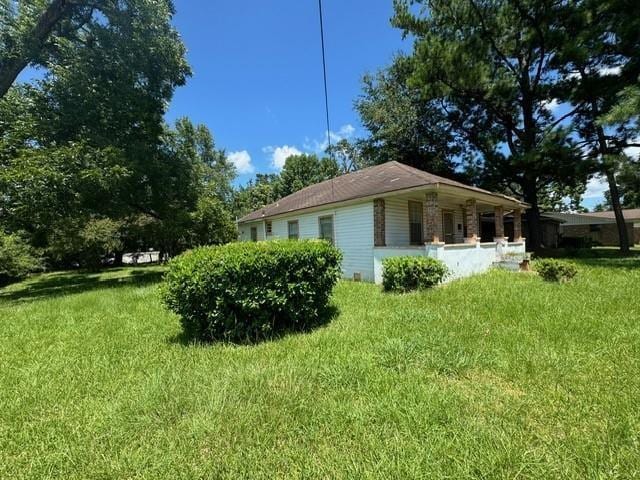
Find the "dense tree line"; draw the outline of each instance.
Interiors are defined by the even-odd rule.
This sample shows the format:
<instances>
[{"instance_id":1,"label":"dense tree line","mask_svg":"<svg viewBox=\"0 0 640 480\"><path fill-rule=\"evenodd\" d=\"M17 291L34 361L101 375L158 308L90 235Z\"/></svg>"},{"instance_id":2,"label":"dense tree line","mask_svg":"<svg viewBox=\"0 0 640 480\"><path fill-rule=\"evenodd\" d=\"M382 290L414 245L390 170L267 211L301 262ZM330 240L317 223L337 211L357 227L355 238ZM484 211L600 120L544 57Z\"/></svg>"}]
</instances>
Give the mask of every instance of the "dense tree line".
<instances>
[{"instance_id":1,"label":"dense tree line","mask_svg":"<svg viewBox=\"0 0 640 480\"><path fill-rule=\"evenodd\" d=\"M527 214L530 230L530 246L540 248L540 210L561 208L568 197L575 207L589 177L599 174L607 180L609 188L608 198L618 220L622 250L629 248L620 207L633 204L636 191L629 180L637 177L638 163L624 154L627 148L638 144L640 52L640 3L626 0L396 0L392 24L413 40L413 52L398 56L388 68L364 78L364 89L355 104L370 135L353 145L365 163L378 163L394 158L417 167L450 176L463 175L476 184L517 196L532 205Z\"/></svg>"},{"instance_id":2,"label":"dense tree line","mask_svg":"<svg viewBox=\"0 0 640 480\"><path fill-rule=\"evenodd\" d=\"M217 148L208 129L183 118L170 127L162 120L175 89L184 84L190 73L183 44L171 23L174 8L171 1L118 0L101 2L44 0L27 2L4 0L0 5L0 236L14 251L42 258L48 266L100 266L107 254L113 254L117 263L123 252L152 248L159 249L163 255L172 255L194 245L224 243L237 237L231 213L235 170L222 150ZM28 83L15 83L17 76L29 66L37 79Z\"/></svg>"}]
</instances>

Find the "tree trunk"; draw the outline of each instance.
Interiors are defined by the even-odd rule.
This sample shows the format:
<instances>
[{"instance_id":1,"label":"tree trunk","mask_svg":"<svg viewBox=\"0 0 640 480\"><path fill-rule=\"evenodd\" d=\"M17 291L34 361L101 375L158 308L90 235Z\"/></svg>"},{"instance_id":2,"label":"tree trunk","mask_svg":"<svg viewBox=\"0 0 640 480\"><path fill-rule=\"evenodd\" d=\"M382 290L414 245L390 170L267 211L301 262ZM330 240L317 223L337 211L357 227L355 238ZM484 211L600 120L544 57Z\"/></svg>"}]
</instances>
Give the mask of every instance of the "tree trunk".
<instances>
[{"instance_id":1,"label":"tree trunk","mask_svg":"<svg viewBox=\"0 0 640 480\"><path fill-rule=\"evenodd\" d=\"M628 234L626 225L620 202L620 197L614 171L611 167L606 170L606 175L608 183L611 202L615 217L619 236L620 253L629 253L630 249Z\"/></svg>"},{"instance_id":2,"label":"tree trunk","mask_svg":"<svg viewBox=\"0 0 640 480\"><path fill-rule=\"evenodd\" d=\"M24 40L24 51L17 55L10 55L5 58L0 59L0 98L4 97L11 86L19 75L41 52L45 44L51 33L60 20L69 14L73 5L72 0L53 0L39 17L33 28Z\"/></svg>"},{"instance_id":3,"label":"tree trunk","mask_svg":"<svg viewBox=\"0 0 640 480\"><path fill-rule=\"evenodd\" d=\"M541 250L542 246L541 230L540 213L537 196L537 193L534 188L525 188L524 200L532 206L526 210L527 228L528 226L526 241L527 250L530 251L537 252Z\"/></svg>"},{"instance_id":4,"label":"tree trunk","mask_svg":"<svg viewBox=\"0 0 640 480\"><path fill-rule=\"evenodd\" d=\"M537 198L530 200L525 197L524 201L528 203L532 206L526 210L527 225L527 251L539 252L542 248L542 237L540 233L542 229L540 225L540 209Z\"/></svg>"},{"instance_id":5,"label":"tree trunk","mask_svg":"<svg viewBox=\"0 0 640 480\"><path fill-rule=\"evenodd\" d=\"M120 251L121 252L116 252L114 258L114 267L119 267L123 266L123 258L124 252Z\"/></svg>"},{"instance_id":6,"label":"tree trunk","mask_svg":"<svg viewBox=\"0 0 640 480\"><path fill-rule=\"evenodd\" d=\"M604 172L607 178L611 200L619 236L620 253L629 253L629 240L620 202L620 196L615 176L615 171L613 166L607 164L608 160L606 156L610 154L609 147L604 130L599 124L595 127L598 143L599 152L604 160L603 165ZM600 112L597 104L594 100L591 105L594 118L598 118Z\"/></svg>"}]
</instances>

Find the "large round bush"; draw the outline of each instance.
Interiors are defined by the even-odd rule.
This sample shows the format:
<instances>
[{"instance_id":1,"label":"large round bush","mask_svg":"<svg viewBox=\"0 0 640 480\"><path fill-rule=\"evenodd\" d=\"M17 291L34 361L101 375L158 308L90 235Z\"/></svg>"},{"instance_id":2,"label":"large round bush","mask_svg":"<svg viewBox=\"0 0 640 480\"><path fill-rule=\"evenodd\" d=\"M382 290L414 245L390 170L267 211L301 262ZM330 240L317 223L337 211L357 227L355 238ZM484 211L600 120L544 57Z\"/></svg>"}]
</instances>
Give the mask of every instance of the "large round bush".
<instances>
[{"instance_id":1,"label":"large round bush","mask_svg":"<svg viewBox=\"0 0 640 480\"><path fill-rule=\"evenodd\" d=\"M163 289L163 299L168 308L180 316L184 332L188 337L204 341L223 340L238 342L255 341L283 331L307 329L317 324L326 313L331 292L340 275L341 252L325 241L314 240L300 241L283 241L233 243L222 246L197 248L180 255L170 262Z\"/></svg>"},{"instance_id":2,"label":"large round bush","mask_svg":"<svg viewBox=\"0 0 640 480\"><path fill-rule=\"evenodd\" d=\"M385 291L405 292L430 288L442 282L446 277L448 273L448 268L443 262L429 257L405 256L387 258L383 260L383 287Z\"/></svg>"}]
</instances>

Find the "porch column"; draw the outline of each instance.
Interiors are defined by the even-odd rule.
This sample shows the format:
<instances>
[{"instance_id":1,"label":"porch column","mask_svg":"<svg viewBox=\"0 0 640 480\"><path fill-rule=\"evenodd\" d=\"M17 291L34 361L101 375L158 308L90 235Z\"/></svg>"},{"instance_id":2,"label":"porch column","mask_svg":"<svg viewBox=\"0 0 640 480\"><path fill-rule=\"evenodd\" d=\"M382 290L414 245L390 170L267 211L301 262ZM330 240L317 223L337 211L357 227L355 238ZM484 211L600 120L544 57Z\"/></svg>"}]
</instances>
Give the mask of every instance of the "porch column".
<instances>
[{"instance_id":1,"label":"porch column","mask_svg":"<svg viewBox=\"0 0 640 480\"><path fill-rule=\"evenodd\" d=\"M385 199L374 199L374 246L378 247L386 245L385 240Z\"/></svg>"},{"instance_id":2,"label":"porch column","mask_svg":"<svg viewBox=\"0 0 640 480\"><path fill-rule=\"evenodd\" d=\"M513 223L514 237L514 241L519 242L523 240L522 233L522 209L515 209L513 212Z\"/></svg>"},{"instance_id":3,"label":"porch column","mask_svg":"<svg viewBox=\"0 0 640 480\"><path fill-rule=\"evenodd\" d=\"M425 203L423 224L424 236L424 242L428 244L435 244L440 243L442 234L442 213L439 205L437 192L427 192L425 198Z\"/></svg>"},{"instance_id":4,"label":"porch column","mask_svg":"<svg viewBox=\"0 0 640 480\"><path fill-rule=\"evenodd\" d=\"M499 242L504 242L505 238L504 229L504 206L497 206L494 208L495 230L495 237L494 241Z\"/></svg>"},{"instance_id":5,"label":"porch column","mask_svg":"<svg viewBox=\"0 0 640 480\"><path fill-rule=\"evenodd\" d=\"M468 199L465 204L465 210L467 226L467 236L465 239L465 243L475 243L479 241L478 232L478 217L476 199Z\"/></svg>"}]
</instances>

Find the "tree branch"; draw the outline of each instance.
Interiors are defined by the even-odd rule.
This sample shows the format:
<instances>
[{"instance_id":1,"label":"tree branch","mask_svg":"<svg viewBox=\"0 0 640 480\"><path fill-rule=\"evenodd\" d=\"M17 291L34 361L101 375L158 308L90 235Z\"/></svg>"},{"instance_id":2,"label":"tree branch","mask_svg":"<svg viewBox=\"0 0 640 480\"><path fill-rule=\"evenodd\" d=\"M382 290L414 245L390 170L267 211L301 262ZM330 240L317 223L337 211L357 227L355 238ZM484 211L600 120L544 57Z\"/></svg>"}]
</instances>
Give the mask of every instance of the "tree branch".
<instances>
[{"instance_id":1,"label":"tree branch","mask_svg":"<svg viewBox=\"0 0 640 480\"><path fill-rule=\"evenodd\" d=\"M70 15L74 6L76 6L76 2L72 0L53 0L40 15L32 29L26 34L26 38L22 39L22 49L18 48L19 51L11 53L4 58L0 59L0 98L4 97L9 89L13 84L20 73L31 63L42 50L46 42L54 29L62 19Z\"/></svg>"},{"instance_id":2,"label":"tree branch","mask_svg":"<svg viewBox=\"0 0 640 480\"><path fill-rule=\"evenodd\" d=\"M490 33L487 27L484 19L479 7L475 4L474 0L469 0L469 3L472 7L478 18L486 39L490 42L491 46L495 52L506 65L509 70L517 77L519 74L517 70L515 69L506 56L498 47L494 39Z\"/></svg>"}]
</instances>

